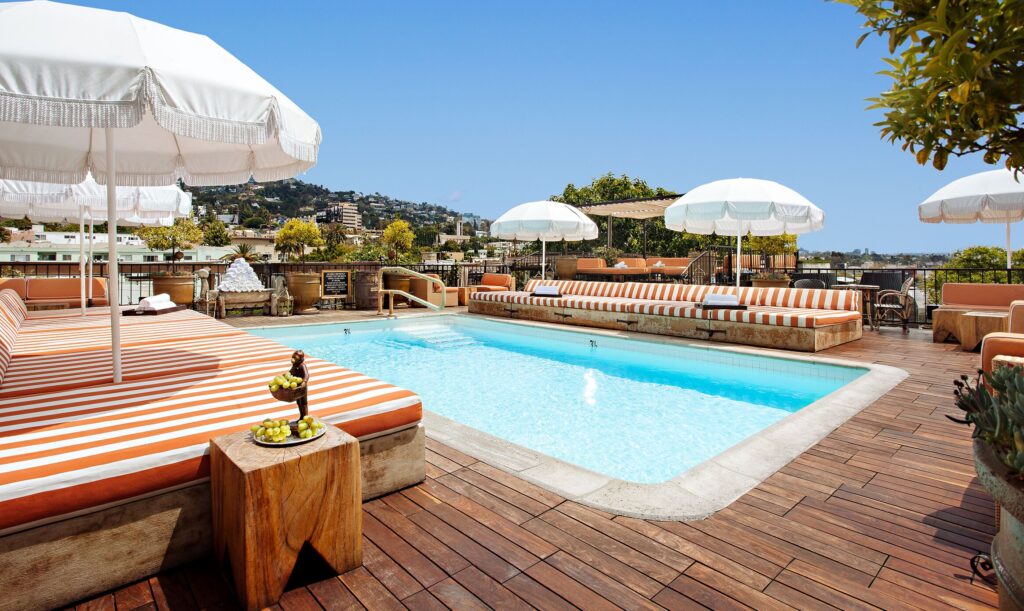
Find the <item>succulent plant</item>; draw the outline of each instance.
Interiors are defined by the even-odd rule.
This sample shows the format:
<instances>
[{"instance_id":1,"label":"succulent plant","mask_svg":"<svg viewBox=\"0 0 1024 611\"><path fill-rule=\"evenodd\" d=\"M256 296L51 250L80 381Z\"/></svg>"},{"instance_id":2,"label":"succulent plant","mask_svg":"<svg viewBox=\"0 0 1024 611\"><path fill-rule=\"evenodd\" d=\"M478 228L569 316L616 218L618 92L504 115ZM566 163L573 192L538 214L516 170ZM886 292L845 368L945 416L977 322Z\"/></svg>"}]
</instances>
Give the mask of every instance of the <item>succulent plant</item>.
<instances>
[{"instance_id":1,"label":"succulent plant","mask_svg":"<svg viewBox=\"0 0 1024 611\"><path fill-rule=\"evenodd\" d=\"M965 413L962 419L946 415L951 421L974 426L972 437L980 439L991 446L1001 461L1019 478L1024 479L1024 371L1018 367L998 367L991 373L987 374L980 370L973 381L966 374L954 382L955 405Z\"/></svg>"}]
</instances>

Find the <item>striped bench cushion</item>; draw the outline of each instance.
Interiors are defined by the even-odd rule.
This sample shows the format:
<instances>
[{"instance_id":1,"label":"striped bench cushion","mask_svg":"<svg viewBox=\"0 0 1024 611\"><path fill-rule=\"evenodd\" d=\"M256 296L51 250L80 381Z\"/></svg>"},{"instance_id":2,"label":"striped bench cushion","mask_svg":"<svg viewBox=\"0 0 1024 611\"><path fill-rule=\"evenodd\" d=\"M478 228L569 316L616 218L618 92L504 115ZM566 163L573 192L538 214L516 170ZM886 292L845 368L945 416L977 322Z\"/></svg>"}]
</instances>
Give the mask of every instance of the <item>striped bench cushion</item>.
<instances>
[{"instance_id":1,"label":"striped bench cushion","mask_svg":"<svg viewBox=\"0 0 1024 611\"><path fill-rule=\"evenodd\" d=\"M499 291L501 292L478 292L470 294L470 300L503 303L519 305L531 305L560 307L564 307L564 298L544 297L536 297L527 292Z\"/></svg>"},{"instance_id":2,"label":"striped bench cushion","mask_svg":"<svg viewBox=\"0 0 1024 611\"><path fill-rule=\"evenodd\" d=\"M861 305L861 295L859 291L849 290L777 288L776 288L764 288L759 305L776 307L805 308L833 310L860 311Z\"/></svg>"},{"instance_id":3,"label":"striped bench cushion","mask_svg":"<svg viewBox=\"0 0 1024 611\"><path fill-rule=\"evenodd\" d=\"M101 350L109 350L111 346L111 337L109 325L99 327L71 329L57 329L27 333L19 333L14 346L13 357L21 356L55 354ZM243 336L245 332L205 316L200 315L202 319L192 320L185 324L149 324L127 325L121 329L121 347L152 345L172 341L179 341L190 337Z\"/></svg>"},{"instance_id":4,"label":"striped bench cushion","mask_svg":"<svg viewBox=\"0 0 1024 611\"><path fill-rule=\"evenodd\" d=\"M598 296L605 297L624 297L624 283L556 280L540 280L534 279L529 281L524 289L525 293L532 293L536 286L542 285L559 287L559 291L564 295Z\"/></svg>"},{"instance_id":5,"label":"striped bench cushion","mask_svg":"<svg viewBox=\"0 0 1024 611\"><path fill-rule=\"evenodd\" d=\"M1 289L0 294L0 385L2 385L12 358L19 331L27 314L27 310L17 292L11 289Z\"/></svg>"},{"instance_id":6,"label":"striped bench cushion","mask_svg":"<svg viewBox=\"0 0 1024 611\"><path fill-rule=\"evenodd\" d=\"M179 486L209 476L207 451L210 438L243 429L265 418L295 417L295 406L274 400L265 386L272 374L288 369L287 360L277 367L262 363L221 370L190 373L107 386L69 390L0 401L0 530ZM359 438L414 425L421 419L421 402L414 393L310 357L310 405L314 414Z\"/></svg>"},{"instance_id":7,"label":"striped bench cushion","mask_svg":"<svg viewBox=\"0 0 1024 611\"><path fill-rule=\"evenodd\" d=\"M856 291L812 289L739 287L720 285L693 285L628 282L615 283L578 281L530 280L525 292L509 293L472 294L471 299L523 305L552 306L586 310L659 315L795 327L821 327L860 319L860 294ZM694 306L711 294L737 294L741 304L748 306L748 310L702 310ZM562 299L533 297L529 294L540 284L557 286L563 295Z\"/></svg>"},{"instance_id":8,"label":"striped bench cushion","mask_svg":"<svg viewBox=\"0 0 1024 611\"><path fill-rule=\"evenodd\" d=\"M100 329L110 329L110 316L104 316L90 315L82 316L79 312L77 316L67 317L28 318L21 324L20 333L57 330ZM185 310L159 315L135 316L121 316L121 328L132 326L152 324L186 323L198 320L210 321L210 317L193 310Z\"/></svg>"},{"instance_id":9,"label":"striped bench cushion","mask_svg":"<svg viewBox=\"0 0 1024 611\"><path fill-rule=\"evenodd\" d=\"M813 328L822 327L857 320L861 317L859 312L804 308L779 308L764 306L752 306L745 310L709 310L704 313L704 317L713 320L760 324L774 326Z\"/></svg>"},{"instance_id":10,"label":"striped bench cushion","mask_svg":"<svg viewBox=\"0 0 1024 611\"><path fill-rule=\"evenodd\" d=\"M286 370L292 350L276 342L248 334L230 337L216 336L166 342L150 346L132 346L122 349L122 373L124 382L201 371L213 371L245 364L264 362L275 362ZM14 357L9 365L6 377L0 389L0 399L112 383L112 362L109 350L103 349L81 352Z\"/></svg>"}]
</instances>

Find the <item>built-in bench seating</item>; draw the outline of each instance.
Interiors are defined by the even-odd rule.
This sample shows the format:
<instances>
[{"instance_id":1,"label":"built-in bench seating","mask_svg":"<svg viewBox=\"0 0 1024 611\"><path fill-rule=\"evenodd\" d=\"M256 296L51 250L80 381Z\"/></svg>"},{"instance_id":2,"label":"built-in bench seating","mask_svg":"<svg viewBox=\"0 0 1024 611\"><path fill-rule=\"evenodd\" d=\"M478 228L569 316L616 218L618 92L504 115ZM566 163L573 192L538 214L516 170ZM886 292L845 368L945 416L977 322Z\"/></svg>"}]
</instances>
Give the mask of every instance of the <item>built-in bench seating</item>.
<instances>
[{"instance_id":1,"label":"built-in bench seating","mask_svg":"<svg viewBox=\"0 0 1024 611\"><path fill-rule=\"evenodd\" d=\"M471 296L469 307L471 313L520 318L585 326L626 330L813 352L860 338L862 333L859 292L818 289L760 288L705 285L531 280L522 292L478 293ZM708 294L735 294L745 310L705 309L699 306ZM541 284L557 286L562 297L533 296L534 289Z\"/></svg>"},{"instance_id":2,"label":"built-in bench seating","mask_svg":"<svg viewBox=\"0 0 1024 611\"><path fill-rule=\"evenodd\" d=\"M959 340L965 339L961 335L961 318L969 312L984 312L1008 317L1011 305L1015 300L1024 300L1024 284L961 283L947 282L941 286L941 305L932 314L933 342L944 342L952 336Z\"/></svg>"},{"instance_id":3,"label":"built-in bench seating","mask_svg":"<svg viewBox=\"0 0 1024 611\"><path fill-rule=\"evenodd\" d=\"M81 308L81 280L76 277L22 277L18 278L0 278L0 290L5 289L13 290L29 307L74 308ZM97 277L91 279L92 285L92 293L91 306L108 306L106 278Z\"/></svg>"},{"instance_id":4,"label":"built-in bench seating","mask_svg":"<svg viewBox=\"0 0 1024 611\"><path fill-rule=\"evenodd\" d=\"M30 600L33 608L60 607L100 591L111 589L207 554L211 543L208 443L212 437L243 429L265 418L296 417L296 406L272 399L265 383L290 366L291 349L190 311L122 318L124 383L112 385L109 318L92 309L87 316L29 312L15 291L0 289L0 575L30 574L46 588L32 588L20 601ZM360 439L363 496L370 498L422 481L426 472L421 400L411 392L330 363L307 357L310 374L310 412Z\"/></svg>"}]
</instances>

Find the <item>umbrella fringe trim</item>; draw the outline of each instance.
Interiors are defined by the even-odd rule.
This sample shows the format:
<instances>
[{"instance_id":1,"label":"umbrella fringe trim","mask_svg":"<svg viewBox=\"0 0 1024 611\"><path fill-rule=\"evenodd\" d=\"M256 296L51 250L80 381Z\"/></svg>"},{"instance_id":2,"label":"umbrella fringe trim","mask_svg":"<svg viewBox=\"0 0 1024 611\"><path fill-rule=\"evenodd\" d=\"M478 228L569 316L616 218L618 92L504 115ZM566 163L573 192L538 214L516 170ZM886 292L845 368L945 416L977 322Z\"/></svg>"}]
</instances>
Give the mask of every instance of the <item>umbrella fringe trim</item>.
<instances>
[{"instance_id":1,"label":"umbrella fringe trim","mask_svg":"<svg viewBox=\"0 0 1024 611\"><path fill-rule=\"evenodd\" d=\"M86 169L80 171L44 170L40 169L6 166L0 166L0 179L37 182L61 184L78 184L84 181L87 175Z\"/></svg>"},{"instance_id":2,"label":"umbrella fringe trim","mask_svg":"<svg viewBox=\"0 0 1024 611\"><path fill-rule=\"evenodd\" d=\"M276 137L283 152L298 161L316 163L321 136L318 126L312 142L297 140L280 129L281 121L277 100L273 100L266 121L256 123L215 118L187 112L165 103L151 71L146 68L139 96L135 100L117 101L73 100L22 95L0 91L0 121L59 127L127 129L138 125L149 109L158 125L179 136L228 144L261 145ZM34 178L17 178L25 180L41 180Z\"/></svg>"},{"instance_id":3,"label":"umbrella fringe trim","mask_svg":"<svg viewBox=\"0 0 1024 611\"><path fill-rule=\"evenodd\" d=\"M98 101L72 100L27 96L6 92L0 92L0 121L7 122L60 127L72 127L85 128L94 127L131 128L140 122L145 110L144 104L138 100L122 101Z\"/></svg>"}]
</instances>

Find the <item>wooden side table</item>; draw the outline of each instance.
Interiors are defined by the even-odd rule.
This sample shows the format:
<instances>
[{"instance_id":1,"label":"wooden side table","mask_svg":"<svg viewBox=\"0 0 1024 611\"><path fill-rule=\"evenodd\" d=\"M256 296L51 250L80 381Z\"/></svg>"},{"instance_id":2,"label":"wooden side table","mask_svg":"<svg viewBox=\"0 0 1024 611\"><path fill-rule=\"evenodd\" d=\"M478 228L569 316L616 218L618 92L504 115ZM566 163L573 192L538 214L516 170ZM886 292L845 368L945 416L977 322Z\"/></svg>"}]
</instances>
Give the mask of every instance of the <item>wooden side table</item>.
<instances>
[{"instance_id":1,"label":"wooden side table","mask_svg":"<svg viewBox=\"0 0 1024 611\"><path fill-rule=\"evenodd\" d=\"M993 332L1007 331L1008 325L1008 316L1007 312L973 311L964 313L959 319L959 330L958 337L963 351L975 351L986 335Z\"/></svg>"},{"instance_id":2,"label":"wooden side table","mask_svg":"<svg viewBox=\"0 0 1024 611\"><path fill-rule=\"evenodd\" d=\"M362 513L359 445L357 439L328 424L324 436L307 444L284 448L261 447L252 442L250 432L244 431L218 437L210 441L212 510L215 556L219 565L229 562L239 603L247 610L261 609L279 601L301 549L307 542L339 575L362 564Z\"/></svg>"}]
</instances>

